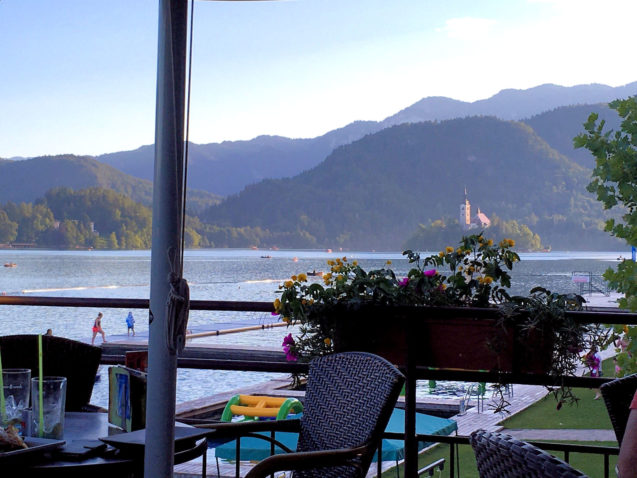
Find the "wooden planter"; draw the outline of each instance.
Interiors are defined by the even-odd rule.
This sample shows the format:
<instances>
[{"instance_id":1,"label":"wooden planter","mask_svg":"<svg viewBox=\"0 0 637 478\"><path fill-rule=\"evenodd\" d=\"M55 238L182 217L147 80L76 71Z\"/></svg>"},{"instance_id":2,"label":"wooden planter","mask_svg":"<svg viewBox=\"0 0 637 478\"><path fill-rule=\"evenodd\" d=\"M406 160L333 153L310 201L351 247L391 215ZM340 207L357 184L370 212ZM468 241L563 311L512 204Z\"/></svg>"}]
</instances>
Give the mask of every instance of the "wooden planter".
<instances>
[{"instance_id":1,"label":"wooden planter","mask_svg":"<svg viewBox=\"0 0 637 478\"><path fill-rule=\"evenodd\" d=\"M412 345L411 355L416 365L450 369L528 373L546 373L550 369L553 341L545 339L537 334L525 337L521 340L519 328L512 326L505 327L498 323L498 309L434 308L379 308L366 306L358 310L339 310L326 322L333 332L335 351L365 351L377 354L400 366L407 364L408 340Z\"/></svg>"}]
</instances>

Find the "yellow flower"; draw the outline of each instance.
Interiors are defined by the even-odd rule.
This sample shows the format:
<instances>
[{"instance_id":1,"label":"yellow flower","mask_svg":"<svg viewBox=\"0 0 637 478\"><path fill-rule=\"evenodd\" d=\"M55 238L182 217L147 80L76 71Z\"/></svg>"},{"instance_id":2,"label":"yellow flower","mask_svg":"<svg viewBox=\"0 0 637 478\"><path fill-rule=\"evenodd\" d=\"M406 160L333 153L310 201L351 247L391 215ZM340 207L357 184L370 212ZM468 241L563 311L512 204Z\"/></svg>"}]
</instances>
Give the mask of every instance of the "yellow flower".
<instances>
[{"instance_id":1,"label":"yellow flower","mask_svg":"<svg viewBox=\"0 0 637 478\"><path fill-rule=\"evenodd\" d=\"M298 281L301 282L306 282L307 280L307 275L304 273L300 273L298 276Z\"/></svg>"},{"instance_id":2,"label":"yellow flower","mask_svg":"<svg viewBox=\"0 0 637 478\"><path fill-rule=\"evenodd\" d=\"M330 344L331 346L331 339L328 337L327 336L324 340L324 343L329 346Z\"/></svg>"},{"instance_id":3,"label":"yellow flower","mask_svg":"<svg viewBox=\"0 0 637 478\"><path fill-rule=\"evenodd\" d=\"M445 253L444 251L441 251L438 253L439 257L444 257Z\"/></svg>"},{"instance_id":4,"label":"yellow flower","mask_svg":"<svg viewBox=\"0 0 637 478\"><path fill-rule=\"evenodd\" d=\"M280 299L276 298L273 304L275 311L276 312L278 313L280 309L281 305L281 303Z\"/></svg>"},{"instance_id":5,"label":"yellow flower","mask_svg":"<svg viewBox=\"0 0 637 478\"><path fill-rule=\"evenodd\" d=\"M323 278L324 282L326 285L330 283L332 276L331 272L326 274L324 274Z\"/></svg>"},{"instance_id":6,"label":"yellow flower","mask_svg":"<svg viewBox=\"0 0 637 478\"><path fill-rule=\"evenodd\" d=\"M309 305L313 305L314 303L314 299L310 299L309 301Z\"/></svg>"},{"instance_id":7,"label":"yellow flower","mask_svg":"<svg viewBox=\"0 0 637 478\"><path fill-rule=\"evenodd\" d=\"M493 244L493 240L491 239L490 239L487 241L487 245L490 246L494 245Z\"/></svg>"},{"instance_id":8,"label":"yellow flower","mask_svg":"<svg viewBox=\"0 0 637 478\"><path fill-rule=\"evenodd\" d=\"M294 283L292 282L294 281L288 280L284 282L284 287L288 289L293 287Z\"/></svg>"},{"instance_id":9,"label":"yellow flower","mask_svg":"<svg viewBox=\"0 0 637 478\"><path fill-rule=\"evenodd\" d=\"M491 284L493 282L493 278L489 276L485 276L487 277L484 277L483 283L487 284Z\"/></svg>"},{"instance_id":10,"label":"yellow flower","mask_svg":"<svg viewBox=\"0 0 637 478\"><path fill-rule=\"evenodd\" d=\"M387 260L386 263L386 265L391 265L392 263L392 261L391 260Z\"/></svg>"},{"instance_id":11,"label":"yellow flower","mask_svg":"<svg viewBox=\"0 0 637 478\"><path fill-rule=\"evenodd\" d=\"M460 248L459 247L456 251L456 253L459 255L461 255L465 252Z\"/></svg>"},{"instance_id":12,"label":"yellow flower","mask_svg":"<svg viewBox=\"0 0 637 478\"><path fill-rule=\"evenodd\" d=\"M508 244L510 247L514 247L515 245L515 241L512 239L508 239Z\"/></svg>"},{"instance_id":13,"label":"yellow flower","mask_svg":"<svg viewBox=\"0 0 637 478\"><path fill-rule=\"evenodd\" d=\"M461 271L463 270L463 266L459 266L458 269L458 271L462 272Z\"/></svg>"},{"instance_id":14,"label":"yellow flower","mask_svg":"<svg viewBox=\"0 0 637 478\"><path fill-rule=\"evenodd\" d=\"M286 323L289 324L290 322L290 318L288 317L282 317L282 319L281 320Z\"/></svg>"},{"instance_id":15,"label":"yellow flower","mask_svg":"<svg viewBox=\"0 0 637 478\"><path fill-rule=\"evenodd\" d=\"M344 282L346 280L346 276L341 274L336 277L336 280L340 282Z\"/></svg>"},{"instance_id":16,"label":"yellow flower","mask_svg":"<svg viewBox=\"0 0 637 478\"><path fill-rule=\"evenodd\" d=\"M441 284L441 286L439 286L443 289L441 290L446 290L447 286L446 284Z\"/></svg>"},{"instance_id":17,"label":"yellow flower","mask_svg":"<svg viewBox=\"0 0 637 478\"><path fill-rule=\"evenodd\" d=\"M327 264L331 266L335 265L335 261L333 260L329 260L328 259Z\"/></svg>"},{"instance_id":18,"label":"yellow flower","mask_svg":"<svg viewBox=\"0 0 637 478\"><path fill-rule=\"evenodd\" d=\"M449 246L447 246L445 250L447 254L448 253L452 253L454 251L453 247Z\"/></svg>"},{"instance_id":19,"label":"yellow flower","mask_svg":"<svg viewBox=\"0 0 637 478\"><path fill-rule=\"evenodd\" d=\"M307 304L307 300L306 299L302 299L301 302L302 305L306 305Z\"/></svg>"},{"instance_id":20,"label":"yellow flower","mask_svg":"<svg viewBox=\"0 0 637 478\"><path fill-rule=\"evenodd\" d=\"M342 259L343 262L347 262L347 259L345 255Z\"/></svg>"},{"instance_id":21,"label":"yellow flower","mask_svg":"<svg viewBox=\"0 0 637 478\"><path fill-rule=\"evenodd\" d=\"M628 326L627 325L623 325L623 330L625 334L628 334L629 332Z\"/></svg>"},{"instance_id":22,"label":"yellow flower","mask_svg":"<svg viewBox=\"0 0 637 478\"><path fill-rule=\"evenodd\" d=\"M357 266L358 264L359 263L355 260L352 262L353 266Z\"/></svg>"},{"instance_id":23,"label":"yellow flower","mask_svg":"<svg viewBox=\"0 0 637 478\"><path fill-rule=\"evenodd\" d=\"M342 260L339 258L337 258L336 261L336 263L340 265L341 263L342 265Z\"/></svg>"},{"instance_id":24,"label":"yellow flower","mask_svg":"<svg viewBox=\"0 0 637 478\"><path fill-rule=\"evenodd\" d=\"M291 277L292 281L297 281L297 277L296 275L292 275Z\"/></svg>"}]
</instances>

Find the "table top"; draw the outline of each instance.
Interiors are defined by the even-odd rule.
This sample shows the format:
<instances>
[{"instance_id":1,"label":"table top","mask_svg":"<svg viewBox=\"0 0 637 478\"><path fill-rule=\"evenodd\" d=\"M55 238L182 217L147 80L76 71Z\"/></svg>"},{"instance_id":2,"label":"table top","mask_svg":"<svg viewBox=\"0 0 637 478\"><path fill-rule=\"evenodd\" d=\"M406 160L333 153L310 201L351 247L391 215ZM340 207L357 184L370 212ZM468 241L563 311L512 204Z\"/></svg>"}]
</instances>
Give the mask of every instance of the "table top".
<instances>
[{"instance_id":1,"label":"table top","mask_svg":"<svg viewBox=\"0 0 637 478\"><path fill-rule=\"evenodd\" d=\"M62 449L11 466L17 471L28 471L29 476L47 475L47 477L62 476L66 477L79 476L85 476L90 473L91 478L102 476L134 476L140 474L143 470L143 453L129 454L109 446L106 450L103 450L95 456L71 458L61 455ZM121 434L122 430L108 423L108 413L94 413L66 412L65 417L64 432L65 448L69 449L75 444L77 448L82 449L83 441L89 441L95 445L98 438ZM175 454L175 464L182 463L201 455L207 448L205 439L199 439L194 447Z\"/></svg>"}]
</instances>

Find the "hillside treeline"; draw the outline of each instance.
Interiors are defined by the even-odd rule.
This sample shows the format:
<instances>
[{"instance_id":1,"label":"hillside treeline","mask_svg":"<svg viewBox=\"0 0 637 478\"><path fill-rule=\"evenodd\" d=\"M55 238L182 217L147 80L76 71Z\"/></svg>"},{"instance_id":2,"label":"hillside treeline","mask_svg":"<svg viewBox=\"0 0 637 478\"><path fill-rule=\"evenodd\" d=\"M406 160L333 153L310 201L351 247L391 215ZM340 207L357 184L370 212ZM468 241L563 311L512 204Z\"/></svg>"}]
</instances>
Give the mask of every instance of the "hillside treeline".
<instances>
[{"instance_id":1,"label":"hillside treeline","mask_svg":"<svg viewBox=\"0 0 637 478\"><path fill-rule=\"evenodd\" d=\"M91 188L75 191L69 188L55 188L46 193L44 197L33 203L16 203L10 202L0 205L0 243L25 243L34 244L40 247L61 248L134 249L145 249L151 246L151 210L127 197L107 189Z\"/></svg>"},{"instance_id":2,"label":"hillside treeline","mask_svg":"<svg viewBox=\"0 0 637 478\"><path fill-rule=\"evenodd\" d=\"M94 187L76 191L69 188L55 188L33 203L20 203L8 202L0 205L0 243L26 243L45 248L68 249L83 248L106 249L147 249L151 247L151 209L111 190ZM197 217L186 216L185 243L188 248L209 247L241 247L262 246L268 244L280 244L284 247L294 247L299 243L308 244L302 232L272 232L266 229L245 227L220 227L202 223Z\"/></svg>"}]
</instances>

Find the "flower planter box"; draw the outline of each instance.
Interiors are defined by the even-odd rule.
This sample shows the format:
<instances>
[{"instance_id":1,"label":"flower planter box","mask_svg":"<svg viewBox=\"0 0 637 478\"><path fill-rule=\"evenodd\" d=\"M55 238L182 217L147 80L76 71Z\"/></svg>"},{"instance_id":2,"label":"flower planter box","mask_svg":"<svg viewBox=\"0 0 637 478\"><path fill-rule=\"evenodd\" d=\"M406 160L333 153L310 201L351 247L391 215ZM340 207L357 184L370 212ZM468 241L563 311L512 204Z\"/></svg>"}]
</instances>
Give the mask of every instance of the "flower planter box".
<instances>
[{"instance_id":1,"label":"flower planter box","mask_svg":"<svg viewBox=\"0 0 637 478\"><path fill-rule=\"evenodd\" d=\"M471 317L466 309L458 308L455 315L453 309L439 310L424 307L420 310L393 309L389 307L380 308L370 306L355 310L338 310L326 323L333 331L335 351L365 351L377 354L398 365L406 365L409 339L413 340L411 353L416 365L450 369L528 373L547 373L551 364L553 342L536 334L525 337L524 341L520 340L518 330L513 326L505 327L497 323L497 309L482 311L481 317Z\"/></svg>"}]
</instances>

